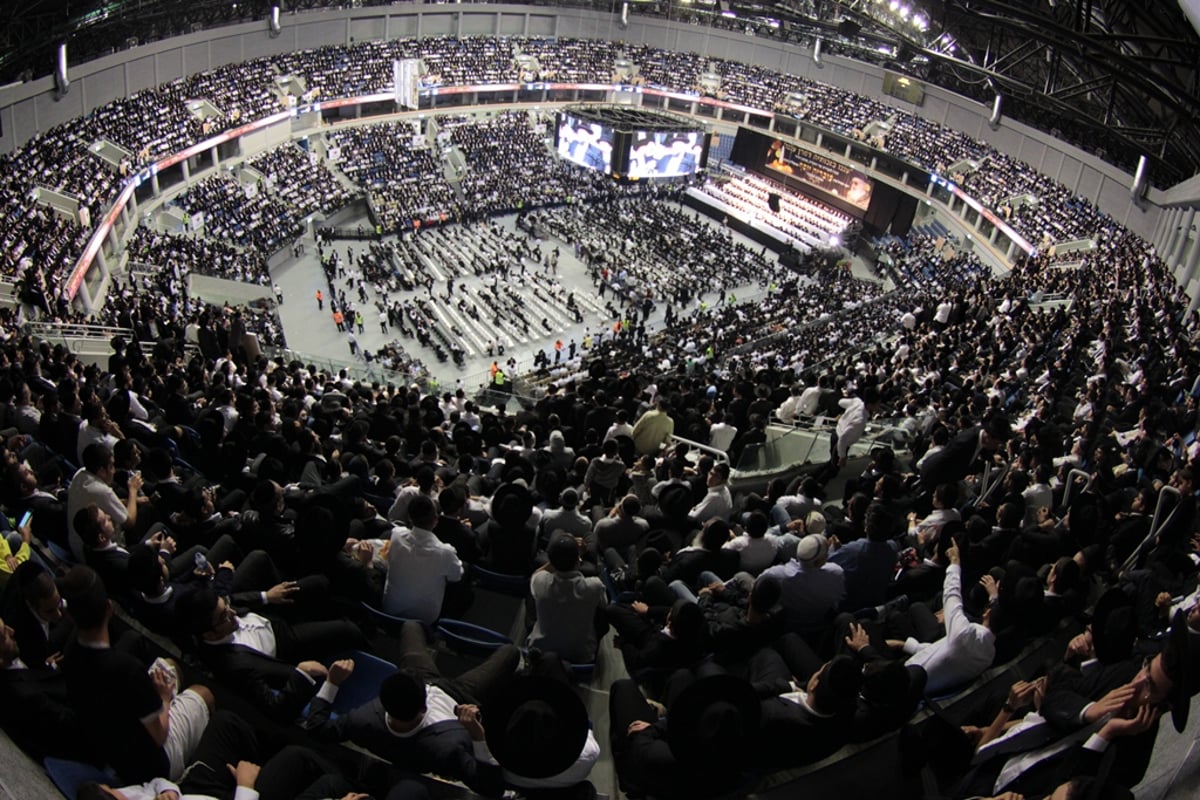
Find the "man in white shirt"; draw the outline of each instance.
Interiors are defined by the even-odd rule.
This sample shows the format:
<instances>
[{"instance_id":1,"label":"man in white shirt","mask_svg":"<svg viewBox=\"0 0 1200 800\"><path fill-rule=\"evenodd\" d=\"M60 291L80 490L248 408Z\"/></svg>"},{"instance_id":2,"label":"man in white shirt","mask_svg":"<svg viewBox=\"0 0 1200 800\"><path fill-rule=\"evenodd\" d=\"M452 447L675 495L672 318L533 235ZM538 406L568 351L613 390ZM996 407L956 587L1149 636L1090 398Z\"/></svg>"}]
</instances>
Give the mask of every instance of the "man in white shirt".
<instances>
[{"instance_id":1,"label":"man in white shirt","mask_svg":"<svg viewBox=\"0 0 1200 800\"><path fill-rule=\"evenodd\" d=\"M819 406L821 397L828 384L828 378L823 375L818 378L817 384L805 388L801 394L796 409L796 414L802 416L814 416Z\"/></svg>"},{"instance_id":2,"label":"man in white shirt","mask_svg":"<svg viewBox=\"0 0 1200 800\"><path fill-rule=\"evenodd\" d=\"M69 541L73 557L82 564L85 558L84 545L74 527L74 519L79 510L94 504L111 518L116 528L114 541L121 545L125 545L125 532L132 530L137 526L139 503L148 499L138 496L143 482L140 474L134 473L129 478L127 499L122 502L111 487L116 471L112 450L101 444L88 445L83 452L83 467L75 473L68 488L67 509L67 520Z\"/></svg>"},{"instance_id":3,"label":"man in white shirt","mask_svg":"<svg viewBox=\"0 0 1200 800\"><path fill-rule=\"evenodd\" d=\"M733 509L732 500L727 484L730 468L728 462L717 462L711 469L707 478L707 491L705 497L690 510L689 517L698 524L702 524L710 519L717 518L727 521Z\"/></svg>"},{"instance_id":4,"label":"man in white shirt","mask_svg":"<svg viewBox=\"0 0 1200 800\"><path fill-rule=\"evenodd\" d=\"M88 446L94 444L101 444L111 449L115 446L117 441L124 438L118 426L108 415L107 411L103 405L96 401L88 406L85 412L85 421L80 424L77 436L77 457L79 462L83 462L83 453Z\"/></svg>"},{"instance_id":5,"label":"man in white shirt","mask_svg":"<svg viewBox=\"0 0 1200 800\"><path fill-rule=\"evenodd\" d=\"M971 622L964 611L962 597L962 572L958 547L955 543L947 549L946 555L950 562L945 575L943 589L943 611L946 636L931 643L922 643L911 637L902 642L889 639L889 644L900 646L909 657L905 662L906 666L922 666L927 674L926 692L935 697L962 686L978 677L991 666L995 656L995 637L993 626L998 622L997 605L991 605L984 613L982 624Z\"/></svg>"},{"instance_id":6,"label":"man in white shirt","mask_svg":"<svg viewBox=\"0 0 1200 800\"><path fill-rule=\"evenodd\" d=\"M850 397L839 400L839 405L843 410L839 417L831 442L834 463L838 469L846 465L849 450L862 436L865 431L868 419L873 415L879 404L879 396L875 387L865 387L861 393L861 397Z\"/></svg>"},{"instance_id":7,"label":"man in white shirt","mask_svg":"<svg viewBox=\"0 0 1200 800\"><path fill-rule=\"evenodd\" d=\"M712 412L710 419L711 425L709 437L709 446L723 452L727 451L737 435L738 428L727 423L722 411L717 410Z\"/></svg>"},{"instance_id":8,"label":"man in white shirt","mask_svg":"<svg viewBox=\"0 0 1200 800\"><path fill-rule=\"evenodd\" d=\"M410 531L398 526L393 529L388 556L388 573L383 595L383 610L389 614L422 621L431 624L439 617L447 583L459 582L463 575L463 567L453 547L440 541L432 531L437 522L437 511L432 500L425 495L417 494L408 505L408 514L414 526Z\"/></svg>"},{"instance_id":9,"label":"man in white shirt","mask_svg":"<svg viewBox=\"0 0 1200 800\"><path fill-rule=\"evenodd\" d=\"M797 414L805 388L800 384L795 384L791 389L789 397L785 399L776 411L776 416L783 422L790 425L794 420Z\"/></svg>"}]
</instances>

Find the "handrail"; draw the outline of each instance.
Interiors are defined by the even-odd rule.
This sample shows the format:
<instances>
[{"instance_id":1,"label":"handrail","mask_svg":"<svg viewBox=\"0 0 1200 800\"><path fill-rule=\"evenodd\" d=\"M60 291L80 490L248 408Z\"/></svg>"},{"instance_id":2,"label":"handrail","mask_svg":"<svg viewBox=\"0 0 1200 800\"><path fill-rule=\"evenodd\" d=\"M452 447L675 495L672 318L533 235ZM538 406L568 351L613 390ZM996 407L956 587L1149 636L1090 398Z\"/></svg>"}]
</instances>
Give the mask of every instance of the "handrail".
<instances>
[{"instance_id":1,"label":"handrail","mask_svg":"<svg viewBox=\"0 0 1200 800\"><path fill-rule=\"evenodd\" d=\"M724 451L714 448L709 445L700 443L690 439L672 434L671 441L686 444L691 447L710 454L722 461L728 463L729 459L728 454Z\"/></svg>"},{"instance_id":2,"label":"handrail","mask_svg":"<svg viewBox=\"0 0 1200 800\"><path fill-rule=\"evenodd\" d=\"M1182 495L1180 491L1171 485L1164 485L1160 490L1150 527L1146 536L1132 552L1122 565L1121 572L1128 570L1135 566L1145 548L1157 536L1161 529L1173 520L1174 516L1181 504ZM1173 494L1177 500L1175 505L1160 524L1159 520L1164 504L1164 498L1169 494Z\"/></svg>"},{"instance_id":3,"label":"handrail","mask_svg":"<svg viewBox=\"0 0 1200 800\"><path fill-rule=\"evenodd\" d=\"M131 335L135 332L131 329L118 326L101 325L85 323L62 322L29 321L24 324L28 333L36 333L44 331L51 332L60 332L68 329L81 332L85 334L127 334Z\"/></svg>"},{"instance_id":4,"label":"handrail","mask_svg":"<svg viewBox=\"0 0 1200 800\"><path fill-rule=\"evenodd\" d=\"M985 464L981 479L980 492L976 505L982 504L987 501L995 487L1001 485L1011 470L1013 465L1009 462L1005 462L998 466L991 463ZM999 477L993 478L994 467L998 468L1000 473Z\"/></svg>"},{"instance_id":5,"label":"handrail","mask_svg":"<svg viewBox=\"0 0 1200 800\"><path fill-rule=\"evenodd\" d=\"M1086 471L1076 468L1072 468L1068 473L1062 503L1063 507L1069 507L1069 503L1076 477L1083 477L1085 484L1083 491L1087 491L1091 488L1093 476Z\"/></svg>"}]
</instances>

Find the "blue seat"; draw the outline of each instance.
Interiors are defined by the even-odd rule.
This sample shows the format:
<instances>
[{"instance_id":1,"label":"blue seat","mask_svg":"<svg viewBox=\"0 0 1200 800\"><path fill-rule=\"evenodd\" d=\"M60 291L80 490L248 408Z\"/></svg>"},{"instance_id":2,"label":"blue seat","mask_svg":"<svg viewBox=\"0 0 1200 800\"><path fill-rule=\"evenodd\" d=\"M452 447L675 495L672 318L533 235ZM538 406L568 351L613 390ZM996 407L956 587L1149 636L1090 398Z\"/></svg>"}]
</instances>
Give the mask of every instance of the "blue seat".
<instances>
[{"instance_id":1,"label":"blue seat","mask_svg":"<svg viewBox=\"0 0 1200 800\"><path fill-rule=\"evenodd\" d=\"M337 657L353 659L355 665L353 673L340 687L332 706L334 713L344 714L367 703L378 697L380 687L384 680L398 671L398 666L380 657L356 650L348 652Z\"/></svg>"},{"instance_id":2,"label":"blue seat","mask_svg":"<svg viewBox=\"0 0 1200 800\"><path fill-rule=\"evenodd\" d=\"M431 626L423 621L401 617L389 614L371 605L365 601L359 603L369 616L386 629L398 633L405 622L411 621L418 622L425 629L427 634L430 632Z\"/></svg>"},{"instance_id":3,"label":"blue seat","mask_svg":"<svg viewBox=\"0 0 1200 800\"><path fill-rule=\"evenodd\" d=\"M71 552L52 541L47 540L45 543L52 555L61 562L67 565L73 565L77 563Z\"/></svg>"},{"instance_id":4,"label":"blue seat","mask_svg":"<svg viewBox=\"0 0 1200 800\"><path fill-rule=\"evenodd\" d=\"M75 800L79 786L88 781L94 781L107 784L118 782L116 776L111 772L86 763L56 758L48 757L43 760L43 766L48 776L62 794L68 800Z\"/></svg>"},{"instance_id":5,"label":"blue seat","mask_svg":"<svg viewBox=\"0 0 1200 800\"><path fill-rule=\"evenodd\" d=\"M476 564L471 566L471 573L476 583L479 587L520 598L524 598L529 593L529 578L521 575L502 573L487 569Z\"/></svg>"},{"instance_id":6,"label":"blue seat","mask_svg":"<svg viewBox=\"0 0 1200 800\"><path fill-rule=\"evenodd\" d=\"M572 676L579 680L583 680L590 681L594 673L596 666L595 661L586 663L570 663L568 669Z\"/></svg>"},{"instance_id":7,"label":"blue seat","mask_svg":"<svg viewBox=\"0 0 1200 800\"><path fill-rule=\"evenodd\" d=\"M451 649L464 653L476 655L487 655L513 642L507 636L493 630L461 620L453 619L441 619L436 624L436 628Z\"/></svg>"}]
</instances>

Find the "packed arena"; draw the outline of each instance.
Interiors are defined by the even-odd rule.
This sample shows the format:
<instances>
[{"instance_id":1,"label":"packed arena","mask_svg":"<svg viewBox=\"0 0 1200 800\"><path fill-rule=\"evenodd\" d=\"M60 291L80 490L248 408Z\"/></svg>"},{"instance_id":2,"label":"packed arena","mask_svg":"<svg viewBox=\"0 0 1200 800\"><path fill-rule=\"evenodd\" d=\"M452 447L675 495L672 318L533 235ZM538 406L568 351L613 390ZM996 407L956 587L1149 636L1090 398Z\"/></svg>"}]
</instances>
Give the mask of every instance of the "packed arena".
<instances>
[{"instance_id":1,"label":"packed arena","mask_svg":"<svg viewBox=\"0 0 1200 800\"><path fill-rule=\"evenodd\" d=\"M0 236L11 300L0 304L0 415L5 461L0 530L0 757L19 797L337 800L823 797L872 791L889 798L1149 797L1185 797L1200 680L1200 521L1197 516L1200 319L1164 252L1032 165L918 113L816 81L710 55L602 39L425 35L354 41L233 63L111 101L0 156ZM197 142L297 104L392 91L394 60L422 59L424 90L516 82L623 83L707 97L812 124L949 179L1036 247L1011 259L921 195L905 221L876 227L871 210L732 161L670 178L631 180L567 161L555 149L556 109L520 106L351 114L209 165L135 203L96 309L72 301L67 284L97 224L133 175ZM704 145L729 152L729 124ZM104 337L102 355L79 344Z\"/></svg>"}]
</instances>

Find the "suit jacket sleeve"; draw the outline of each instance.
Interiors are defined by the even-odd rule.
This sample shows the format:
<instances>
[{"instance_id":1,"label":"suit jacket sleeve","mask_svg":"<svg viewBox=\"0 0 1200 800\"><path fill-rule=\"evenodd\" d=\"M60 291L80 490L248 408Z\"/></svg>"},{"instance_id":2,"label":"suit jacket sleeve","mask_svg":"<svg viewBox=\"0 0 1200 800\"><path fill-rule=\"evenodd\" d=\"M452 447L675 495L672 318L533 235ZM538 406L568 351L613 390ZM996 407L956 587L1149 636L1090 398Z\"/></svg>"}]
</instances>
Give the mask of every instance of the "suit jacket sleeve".
<instances>
[{"instance_id":1,"label":"suit jacket sleeve","mask_svg":"<svg viewBox=\"0 0 1200 800\"><path fill-rule=\"evenodd\" d=\"M314 696L310 703L308 716L302 721L301 726L318 741L329 743L339 743L351 739L350 724L353 714L334 716L332 708L332 704L320 697Z\"/></svg>"},{"instance_id":2,"label":"suit jacket sleeve","mask_svg":"<svg viewBox=\"0 0 1200 800\"><path fill-rule=\"evenodd\" d=\"M303 708L316 694L318 687L315 681L290 664L250 651L222 653L215 659L214 670L222 677L236 685L244 685L245 691L272 719L287 724L293 723Z\"/></svg>"}]
</instances>

